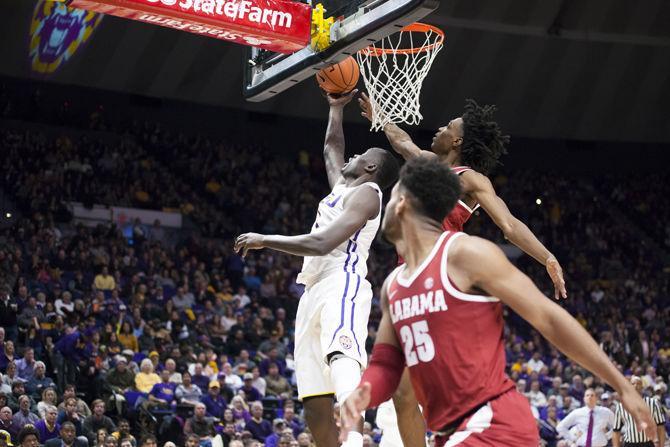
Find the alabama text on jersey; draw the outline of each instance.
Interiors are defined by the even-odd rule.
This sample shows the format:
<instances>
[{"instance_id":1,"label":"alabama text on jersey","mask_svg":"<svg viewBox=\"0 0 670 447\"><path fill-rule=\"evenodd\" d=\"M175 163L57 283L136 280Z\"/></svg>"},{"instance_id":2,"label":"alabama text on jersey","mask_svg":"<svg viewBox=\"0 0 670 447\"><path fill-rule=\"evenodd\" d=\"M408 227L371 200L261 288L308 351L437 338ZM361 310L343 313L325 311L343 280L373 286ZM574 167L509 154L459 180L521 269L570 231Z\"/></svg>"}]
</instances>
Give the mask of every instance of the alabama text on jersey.
<instances>
[{"instance_id":1,"label":"alabama text on jersey","mask_svg":"<svg viewBox=\"0 0 670 447\"><path fill-rule=\"evenodd\" d=\"M390 313L396 334L403 350L416 396L423 408L428 427L435 432L454 422L515 386L505 373L505 355L503 337L503 306L496 297L463 293L449 280L448 267L448 254L450 245L464 234L457 232L445 232L439 238L429 256L409 278L405 275L406 265L399 266L392 274L388 286Z\"/></svg>"}]
</instances>

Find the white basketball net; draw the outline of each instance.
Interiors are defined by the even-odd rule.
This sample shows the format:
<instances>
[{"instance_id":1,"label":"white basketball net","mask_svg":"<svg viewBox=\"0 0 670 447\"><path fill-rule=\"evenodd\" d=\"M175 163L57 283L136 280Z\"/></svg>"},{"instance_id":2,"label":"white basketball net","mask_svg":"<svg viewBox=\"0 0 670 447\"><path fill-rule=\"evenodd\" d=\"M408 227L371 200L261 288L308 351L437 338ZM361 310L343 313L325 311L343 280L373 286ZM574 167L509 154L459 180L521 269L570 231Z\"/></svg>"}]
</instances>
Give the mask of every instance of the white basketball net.
<instances>
[{"instance_id":1,"label":"white basketball net","mask_svg":"<svg viewBox=\"0 0 670 447\"><path fill-rule=\"evenodd\" d=\"M419 100L422 84L437 54L443 47L444 35L435 28L417 22L357 53L357 58L372 108L371 130L377 131L382 130L385 125L391 123L406 123L412 125L418 124L423 118L420 112L420 104ZM419 43L423 40L419 47L415 42Z\"/></svg>"}]
</instances>

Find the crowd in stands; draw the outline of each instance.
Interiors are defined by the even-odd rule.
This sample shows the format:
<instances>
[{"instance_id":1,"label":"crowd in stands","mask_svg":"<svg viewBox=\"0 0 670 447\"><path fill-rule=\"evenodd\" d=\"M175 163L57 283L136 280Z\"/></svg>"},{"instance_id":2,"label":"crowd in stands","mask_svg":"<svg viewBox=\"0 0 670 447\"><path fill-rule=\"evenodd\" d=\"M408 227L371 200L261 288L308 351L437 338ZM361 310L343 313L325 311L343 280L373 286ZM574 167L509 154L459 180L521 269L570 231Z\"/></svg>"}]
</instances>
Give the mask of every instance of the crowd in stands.
<instances>
[{"instance_id":1,"label":"crowd in stands","mask_svg":"<svg viewBox=\"0 0 670 447\"><path fill-rule=\"evenodd\" d=\"M526 171L496 178L497 191L520 218L531 226L563 263L568 284L568 298L563 304L591 334L624 374L642 376L646 394L658 396L666 409L670 407L668 388L670 369L670 277L666 261L655 255L625 223L617 220L611 210L615 205L608 196L595 193L588 178L539 175ZM515 315L508 315L507 354L510 376L517 381L519 391L524 392L538 412L544 438L550 446L556 443L556 425L570 410L581 406L585 389L593 386L602 405L613 407L618 396L601 381L565 359L549 344ZM505 244L500 232L487 217L473 219L468 231ZM543 266L526 256L517 258L517 265L550 293ZM656 206L670 208L667 203L661 202Z\"/></svg>"},{"instance_id":2,"label":"crowd in stands","mask_svg":"<svg viewBox=\"0 0 670 447\"><path fill-rule=\"evenodd\" d=\"M670 249L670 229L666 223L670 217L670 211L665 203L670 192L670 183L666 174L656 173L636 173L624 179L608 178L606 182L599 183L599 190L610 197L619 207L622 212L631 218L633 222L645 230L659 244L663 246L666 250Z\"/></svg>"},{"instance_id":3,"label":"crowd in stands","mask_svg":"<svg viewBox=\"0 0 670 447\"><path fill-rule=\"evenodd\" d=\"M318 200L328 192L320 154L279 155L263 147L248 147L173 130L159 124L132 119L123 130L106 123L102 109L95 110L84 127L55 112L57 131L42 132L38 126L0 130L0 144L5 162L0 187L20 204L24 217L0 233L0 444L21 444L30 437L47 446L152 447L156 445L222 445L226 447L307 447L313 445L296 396L293 356L293 322L302 287L294 282L302 260L270 251L255 252L243 259L232 251L232 236L242 231L297 234L310 228ZM625 374L642 376L646 392L670 408L670 284L663 260L639 242L634 229L612 219L609 207L625 207L628 190L644 196L644 178L610 195L594 192L585 178L505 170L493 180L498 192L557 256L565 268L569 297L560 303L586 327ZM557 445L556 424L581 404L586 387L594 387L601 405L612 406L619 397L605 384L568 360L508 310L505 335L509 373L534 409L544 444ZM159 223L135 222L130 240L116 224L87 227L70 223L66 201L152 208L174 208L193 218L201 233L167 245ZM372 250L370 275L378 299L378 287L395 262L393 250L379 241ZM511 257L549 294L551 285L541 265L505 246ZM499 231L481 211L465 229L506 245ZM380 442L372 412L365 427L365 447ZM373 342L380 311L373 305L367 348ZM0 97L3 118L11 118L12 102ZM660 213L669 213L667 200L653 203Z\"/></svg>"}]
</instances>

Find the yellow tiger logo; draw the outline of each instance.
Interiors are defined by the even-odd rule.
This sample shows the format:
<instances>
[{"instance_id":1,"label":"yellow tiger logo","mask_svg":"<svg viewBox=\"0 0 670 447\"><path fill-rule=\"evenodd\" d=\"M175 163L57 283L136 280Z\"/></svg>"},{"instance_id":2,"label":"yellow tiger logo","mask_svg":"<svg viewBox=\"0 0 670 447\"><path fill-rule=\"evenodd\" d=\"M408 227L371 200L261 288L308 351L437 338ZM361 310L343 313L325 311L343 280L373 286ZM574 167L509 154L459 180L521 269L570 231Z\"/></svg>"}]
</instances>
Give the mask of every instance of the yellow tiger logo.
<instances>
[{"instance_id":1,"label":"yellow tiger logo","mask_svg":"<svg viewBox=\"0 0 670 447\"><path fill-rule=\"evenodd\" d=\"M62 64L67 62L74 54L90 37L101 21L103 14L68 7L61 3L47 0L38 0L32 18L30 30L30 43L29 54L32 70L39 73L46 74L54 73Z\"/></svg>"}]
</instances>

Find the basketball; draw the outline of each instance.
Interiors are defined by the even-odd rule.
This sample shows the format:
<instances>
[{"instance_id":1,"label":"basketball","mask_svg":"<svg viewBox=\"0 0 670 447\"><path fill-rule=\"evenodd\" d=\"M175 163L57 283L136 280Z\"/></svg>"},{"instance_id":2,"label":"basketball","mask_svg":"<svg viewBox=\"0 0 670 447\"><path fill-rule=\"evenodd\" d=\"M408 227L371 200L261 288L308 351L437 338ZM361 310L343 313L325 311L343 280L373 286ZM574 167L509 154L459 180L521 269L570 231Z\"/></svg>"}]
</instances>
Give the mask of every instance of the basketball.
<instances>
[{"instance_id":1,"label":"basketball","mask_svg":"<svg viewBox=\"0 0 670 447\"><path fill-rule=\"evenodd\" d=\"M348 92L354 89L358 81L360 73L358 63L350 56L340 62L332 65L323 69L316 74L316 78L319 85L325 92L333 94L340 94Z\"/></svg>"}]
</instances>

